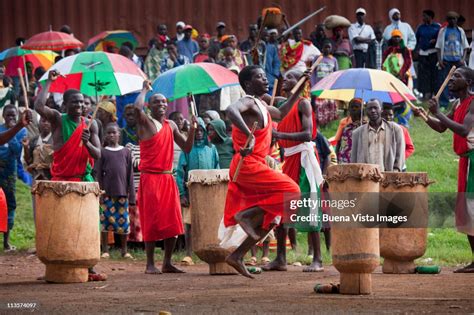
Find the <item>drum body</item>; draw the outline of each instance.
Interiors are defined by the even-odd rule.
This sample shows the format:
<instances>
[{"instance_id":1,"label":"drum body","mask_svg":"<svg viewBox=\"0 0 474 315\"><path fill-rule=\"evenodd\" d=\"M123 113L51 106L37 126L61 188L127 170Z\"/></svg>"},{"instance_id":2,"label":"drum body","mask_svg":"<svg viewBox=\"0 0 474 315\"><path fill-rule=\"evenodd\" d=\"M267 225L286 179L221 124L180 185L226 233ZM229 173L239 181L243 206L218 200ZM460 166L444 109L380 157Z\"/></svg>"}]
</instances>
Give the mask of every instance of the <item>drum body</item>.
<instances>
[{"instance_id":1,"label":"drum body","mask_svg":"<svg viewBox=\"0 0 474 315\"><path fill-rule=\"evenodd\" d=\"M334 266L340 273L340 294L370 294L372 290L371 274L380 263L379 248L379 232L377 227L353 227L347 223L331 222L332 256ZM331 198L345 198L346 194L350 198L357 198L355 208L339 209L330 208L332 215L343 213L351 216L366 209L378 209L377 196L381 174L378 166L370 164L347 164L328 167L327 180L329 184L329 191Z\"/></svg>"},{"instance_id":2,"label":"drum body","mask_svg":"<svg viewBox=\"0 0 474 315\"><path fill-rule=\"evenodd\" d=\"M192 247L195 254L202 260L209 264L209 271L211 275L228 274L236 274L235 270L225 262L225 258L230 254L232 249L225 249L219 246L220 242L218 238L218 230L224 211L229 179L228 169L221 169L219 170L191 170L189 173L188 184L191 213L192 239Z\"/></svg>"},{"instance_id":3,"label":"drum body","mask_svg":"<svg viewBox=\"0 0 474 315\"><path fill-rule=\"evenodd\" d=\"M283 19L283 17L282 13L280 9L276 7L271 7L267 8L264 8L262 12L262 21L265 20L264 26L268 28L269 29L277 28L278 29L282 23ZM265 18L265 14L266 16L267 14L266 19Z\"/></svg>"},{"instance_id":4,"label":"drum body","mask_svg":"<svg viewBox=\"0 0 474 315\"><path fill-rule=\"evenodd\" d=\"M32 191L36 201L36 242L37 256L46 266L45 280L49 282L65 283L88 282L88 268L94 266L100 260L99 201L100 190L98 183L83 182L45 181L37 181Z\"/></svg>"},{"instance_id":5,"label":"drum body","mask_svg":"<svg viewBox=\"0 0 474 315\"><path fill-rule=\"evenodd\" d=\"M403 215L408 217L408 225L416 226L408 228L399 227L385 228L380 228L380 253L384 260L382 271L385 273L415 273L415 267L414 260L424 255L426 250L427 240L428 204L427 187L430 183L427 173L414 173L384 172L382 181L380 186L381 198L381 208L389 215Z\"/></svg>"}]
</instances>

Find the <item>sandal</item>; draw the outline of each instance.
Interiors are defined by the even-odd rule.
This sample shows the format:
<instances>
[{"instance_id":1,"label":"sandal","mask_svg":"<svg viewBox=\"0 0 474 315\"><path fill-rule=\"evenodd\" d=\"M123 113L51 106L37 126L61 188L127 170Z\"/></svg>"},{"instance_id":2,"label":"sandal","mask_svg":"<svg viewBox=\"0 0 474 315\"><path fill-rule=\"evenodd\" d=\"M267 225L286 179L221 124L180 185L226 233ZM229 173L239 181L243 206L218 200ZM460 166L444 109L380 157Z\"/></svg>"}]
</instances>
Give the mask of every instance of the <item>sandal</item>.
<instances>
[{"instance_id":1,"label":"sandal","mask_svg":"<svg viewBox=\"0 0 474 315\"><path fill-rule=\"evenodd\" d=\"M88 281L90 282L97 281L106 281L107 279L107 275L105 274L96 273L94 274L89 273L88 277Z\"/></svg>"},{"instance_id":2,"label":"sandal","mask_svg":"<svg viewBox=\"0 0 474 315\"><path fill-rule=\"evenodd\" d=\"M109 259L110 258L110 254L106 252L104 252L101 256L101 258L105 259Z\"/></svg>"},{"instance_id":3,"label":"sandal","mask_svg":"<svg viewBox=\"0 0 474 315\"><path fill-rule=\"evenodd\" d=\"M249 261L245 262L245 265L256 266L257 264L257 258L258 257L252 256Z\"/></svg>"},{"instance_id":4,"label":"sandal","mask_svg":"<svg viewBox=\"0 0 474 315\"><path fill-rule=\"evenodd\" d=\"M14 252L17 250L16 246L12 245L10 245L9 248L5 249L4 250L5 253Z\"/></svg>"},{"instance_id":5,"label":"sandal","mask_svg":"<svg viewBox=\"0 0 474 315\"><path fill-rule=\"evenodd\" d=\"M122 258L129 259L134 259L134 257L129 253L125 253L127 254L122 255Z\"/></svg>"},{"instance_id":6,"label":"sandal","mask_svg":"<svg viewBox=\"0 0 474 315\"><path fill-rule=\"evenodd\" d=\"M267 264L271 261L270 260L269 258L265 256L266 257L262 257L261 259L261 263L263 264Z\"/></svg>"},{"instance_id":7,"label":"sandal","mask_svg":"<svg viewBox=\"0 0 474 315\"><path fill-rule=\"evenodd\" d=\"M181 264L183 266L190 266L194 265L194 263L192 259L192 257L188 256L187 256L182 259Z\"/></svg>"}]
</instances>

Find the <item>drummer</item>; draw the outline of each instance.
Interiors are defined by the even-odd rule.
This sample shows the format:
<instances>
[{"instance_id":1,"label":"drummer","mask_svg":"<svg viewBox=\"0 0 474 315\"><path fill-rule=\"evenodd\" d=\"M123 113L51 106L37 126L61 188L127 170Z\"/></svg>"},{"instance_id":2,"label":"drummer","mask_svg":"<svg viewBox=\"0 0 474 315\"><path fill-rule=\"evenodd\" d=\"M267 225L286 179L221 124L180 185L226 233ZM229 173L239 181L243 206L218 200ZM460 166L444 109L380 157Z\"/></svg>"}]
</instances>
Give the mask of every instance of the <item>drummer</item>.
<instances>
[{"instance_id":1,"label":"drummer","mask_svg":"<svg viewBox=\"0 0 474 315\"><path fill-rule=\"evenodd\" d=\"M459 99L459 103L447 114L442 113L439 109L439 103L436 98L432 98L429 102L429 109L433 116L429 116L427 123L432 129L441 133L449 129L454 132L453 145L455 153L460 156L459 162L458 181L458 194L456 204L456 225L459 232L467 234L471 249L474 255L474 222L472 201L465 196L464 193L472 193L474 189L469 183L474 177L474 171L471 170L471 164L474 160L474 147L473 138L474 116L474 95L469 93L474 84L474 70L467 67L460 67L454 73L448 84L449 92L454 95ZM474 261L469 265L454 271L460 273L474 273ZM415 110L415 114L419 113Z\"/></svg>"},{"instance_id":2,"label":"drummer","mask_svg":"<svg viewBox=\"0 0 474 315\"><path fill-rule=\"evenodd\" d=\"M51 123L54 150L53 159L51 170L52 180L57 181L93 182L95 181L91 174L94 164L94 160L98 160L101 155L101 149L97 124L94 120L88 129L87 124L88 120L82 116L84 104L84 97L80 91L72 89L66 91L63 97L66 113L62 114L58 111L46 106L47 97L51 84L61 75L56 71L53 70L49 72L45 87L40 92L35 103L35 109L40 115ZM96 273L91 269L89 269L89 279L94 281L107 279L105 275Z\"/></svg>"},{"instance_id":3,"label":"drummer","mask_svg":"<svg viewBox=\"0 0 474 315\"><path fill-rule=\"evenodd\" d=\"M171 120L167 120L165 115L168 104L166 98L160 94L153 94L149 99L149 107L151 115L145 114L144 109L145 96L151 87L150 81L144 81L143 88L135 102L135 115L138 124L137 133L139 138L141 158L139 168L141 172L139 194L140 221L143 232L147 260L145 274L180 273L185 272L172 265L171 258L176 242L177 236L183 234L183 228L178 191L172 172L173 154L173 140L184 152L189 153L193 147L195 129L192 123L187 139L181 134L176 124ZM165 253L161 272L155 265L154 258L155 241L164 240L164 247ZM198 122L193 115L193 124Z\"/></svg>"},{"instance_id":4,"label":"drummer","mask_svg":"<svg viewBox=\"0 0 474 315\"><path fill-rule=\"evenodd\" d=\"M261 67L253 65L244 68L239 75L239 82L247 95L228 107L227 115L234 125L232 135L235 150L240 150L240 154L235 154L230 166L230 180L224 213L224 224L226 228L224 239L232 239L233 226L239 224L248 235L248 236L234 252L226 258L227 263L233 267L244 276L253 278L243 264L243 256L279 222L284 210L284 199L287 193L293 193L299 195L299 187L291 178L272 169L266 164L265 158L269 151L272 137L272 123L271 118L281 118L281 111L289 111L294 102L288 102L279 109L267 106L262 98L268 91L268 82L264 71ZM257 129L252 137L250 129L255 122L257 122ZM244 148L246 141L251 137L248 147ZM238 175L236 173L237 165L241 165ZM238 164L241 159L245 159L242 164ZM237 176L236 182L232 181Z\"/></svg>"}]
</instances>

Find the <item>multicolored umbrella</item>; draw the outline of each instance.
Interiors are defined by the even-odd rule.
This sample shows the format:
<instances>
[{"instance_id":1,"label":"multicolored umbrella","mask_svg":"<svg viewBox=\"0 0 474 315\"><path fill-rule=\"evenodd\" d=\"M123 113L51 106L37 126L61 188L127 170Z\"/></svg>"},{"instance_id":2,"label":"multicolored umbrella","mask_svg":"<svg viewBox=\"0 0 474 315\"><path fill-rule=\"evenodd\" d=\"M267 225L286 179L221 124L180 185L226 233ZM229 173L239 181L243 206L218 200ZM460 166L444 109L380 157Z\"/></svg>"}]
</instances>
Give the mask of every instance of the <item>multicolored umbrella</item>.
<instances>
[{"instance_id":1,"label":"multicolored umbrella","mask_svg":"<svg viewBox=\"0 0 474 315\"><path fill-rule=\"evenodd\" d=\"M121 47L123 43L128 42L132 44L134 48L138 46L138 42L135 36L131 32L124 30L114 30L112 31L105 31L95 36L88 41L87 51L107 51L107 46L113 46L119 48Z\"/></svg>"},{"instance_id":2,"label":"multicolored umbrella","mask_svg":"<svg viewBox=\"0 0 474 315\"><path fill-rule=\"evenodd\" d=\"M80 48L84 46L83 43L71 35L65 33L52 31L49 31L37 34L28 39L22 47L23 49L44 50L52 50L57 51L69 49Z\"/></svg>"},{"instance_id":3,"label":"multicolored umbrella","mask_svg":"<svg viewBox=\"0 0 474 315\"><path fill-rule=\"evenodd\" d=\"M43 76L39 81L43 83L47 80L49 71L55 70L65 77L60 77L51 85L50 92L64 93L67 89L78 89L83 93L90 96L99 95L122 95L141 90L146 76L132 61L118 54L113 54L102 52L82 52L62 59L51 67Z\"/></svg>"},{"instance_id":4,"label":"multicolored umbrella","mask_svg":"<svg viewBox=\"0 0 474 315\"><path fill-rule=\"evenodd\" d=\"M211 63L194 63L180 66L167 71L162 74L152 83L153 93L161 93L170 101L188 96L190 94L208 94L224 87L237 85L239 84L238 77L235 73L222 66Z\"/></svg>"},{"instance_id":5,"label":"multicolored umbrella","mask_svg":"<svg viewBox=\"0 0 474 315\"><path fill-rule=\"evenodd\" d=\"M379 70L360 68L337 71L331 74L321 80L311 88L311 94L319 98L349 101L353 98L362 98L365 102L375 98L385 103L395 104L403 101L402 97L394 90L390 84L392 82L409 100L416 100L416 98L405 84L391 74L387 72Z\"/></svg>"},{"instance_id":6,"label":"multicolored umbrella","mask_svg":"<svg viewBox=\"0 0 474 315\"><path fill-rule=\"evenodd\" d=\"M45 68L45 70L49 69L53 65L55 57L58 55L51 51L39 51L22 49L22 48L18 46L7 49L0 53L0 62L3 62L6 67L5 74L12 77L18 76L18 68L22 69L22 73L25 73L25 64L29 62L33 65L33 70L41 66Z\"/></svg>"}]
</instances>

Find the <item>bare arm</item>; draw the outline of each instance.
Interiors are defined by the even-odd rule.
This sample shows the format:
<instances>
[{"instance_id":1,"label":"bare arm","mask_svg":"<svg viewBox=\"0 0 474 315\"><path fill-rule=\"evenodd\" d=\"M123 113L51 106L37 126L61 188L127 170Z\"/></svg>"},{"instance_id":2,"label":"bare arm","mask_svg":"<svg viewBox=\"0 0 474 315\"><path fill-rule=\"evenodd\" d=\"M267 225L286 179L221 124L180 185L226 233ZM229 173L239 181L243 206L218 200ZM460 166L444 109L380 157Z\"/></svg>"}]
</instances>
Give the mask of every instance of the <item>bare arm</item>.
<instances>
[{"instance_id":1,"label":"bare arm","mask_svg":"<svg viewBox=\"0 0 474 315\"><path fill-rule=\"evenodd\" d=\"M143 87L140 93L136 99L134 105L136 109L136 112L138 120L141 124L145 123L149 120L144 111L145 98L147 93L151 90L151 84L149 80L145 80L143 83Z\"/></svg>"},{"instance_id":2,"label":"bare arm","mask_svg":"<svg viewBox=\"0 0 474 315\"><path fill-rule=\"evenodd\" d=\"M28 110L23 113L22 112L21 118L14 127L11 128L4 132L0 133L0 145L2 145L6 143L12 139L22 128L26 126L31 122L32 118L31 111Z\"/></svg>"},{"instance_id":3,"label":"bare arm","mask_svg":"<svg viewBox=\"0 0 474 315\"><path fill-rule=\"evenodd\" d=\"M100 141L98 135L98 128L97 124L94 119L91 126L89 129L84 128L82 136L82 140L92 158L96 160L100 159L101 155L101 148Z\"/></svg>"},{"instance_id":4,"label":"bare arm","mask_svg":"<svg viewBox=\"0 0 474 315\"><path fill-rule=\"evenodd\" d=\"M186 140L184 137L179 131L179 129L175 123L171 120L169 120L170 125L173 131L174 139L176 143L185 153L189 153L192 149L194 142L195 130L194 125L197 125L197 120L195 116L192 116L192 120L190 129L188 134L188 138Z\"/></svg>"},{"instance_id":5,"label":"bare arm","mask_svg":"<svg viewBox=\"0 0 474 315\"><path fill-rule=\"evenodd\" d=\"M273 136L277 139L299 141L307 142L312 140L312 131L313 127L312 114L311 106L308 101L304 99L299 104L299 109L302 116L302 130L298 132L292 133L288 133L273 131Z\"/></svg>"},{"instance_id":6,"label":"bare arm","mask_svg":"<svg viewBox=\"0 0 474 315\"><path fill-rule=\"evenodd\" d=\"M299 98L301 94L301 93L304 89L306 84L301 84L299 88L294 94L290 92L288 95L287 101L279 108L280 114L281 112L280 119L282 119L289 113L293 106ZM307 80L309 80L311 74L309 70L306 70L303 74L298 80L298 81L304 78Z\"/></svg>"},{"instance_id":7,"label":"bare arm","mask_svg":"<svg viewBox=\"0 0 474 315\"><path fill-rule=\"evenodd\" d=\"M443 132L447 129L449 129L455 133L463 137L466 137L474 126L474 102L471 102L469 110L464 120L463 124L458 123L453 120L449 117L439 111L439 105L436 99L434 98L429 101L430 106L430 110L437 119L436 123L429 123L435 119L431 118L428 122L431 128L432 124L437 127L437 129L433 128L435 130L439 132Z\"/></svg>"},{"instance_id":8,"label":"bare arm","mask_svg":"<svg viewBox=\"0 0 474 315\"><path fill-rule=\"evenodd\" d=\"M245 102L245 103L240 100L230 105L229 106L226 110L226 114L234 126L235 126L239 129L248 137L251 133L250 129L247 125L242 116L241 113L247 111L254 105L249 102Z\"/></svg>"},{"instance_id":9,"label":"bare arm","mask_svg":"<svg viewBox=\"0 0 474 315\"><path fill-rule=\"evenodd\" d=\"M47 99L49 90L53 81L55 81L60 74L54 70L49 72L49 76L43 89L39 93L34 106L36 111L43 117L53 124L53 128L57 123L60 118L60 113L56 110L50 108L46 106Z\"/></svg>"}]
</instances>

